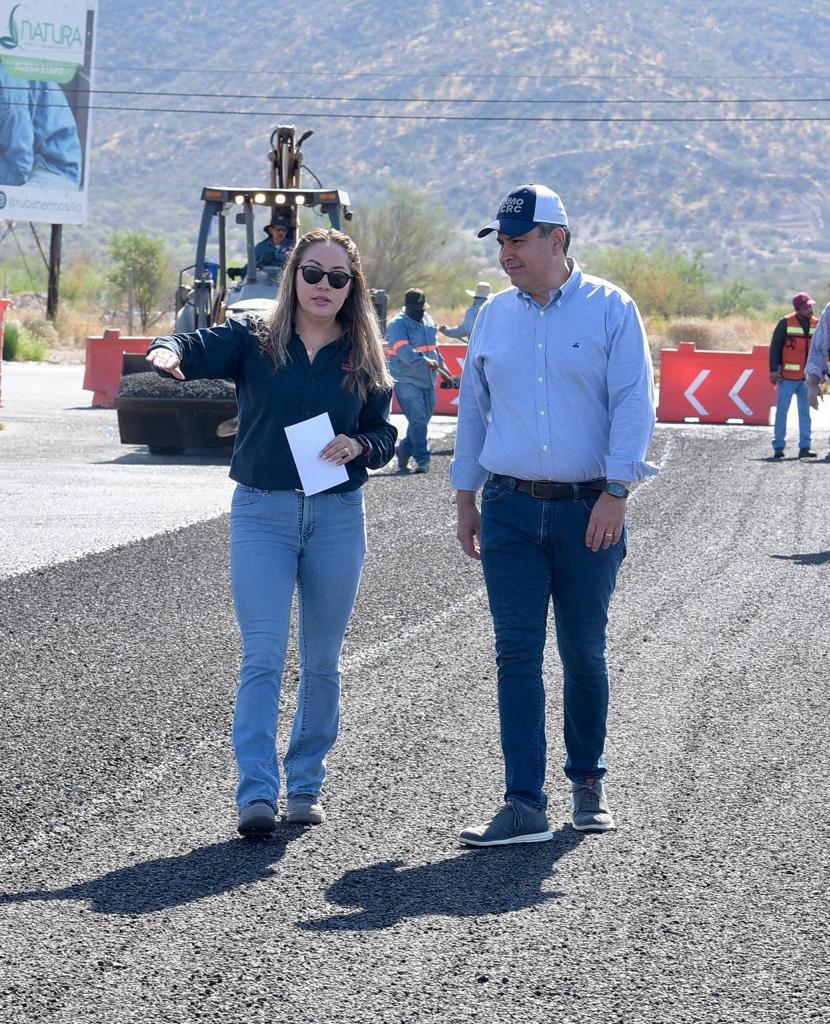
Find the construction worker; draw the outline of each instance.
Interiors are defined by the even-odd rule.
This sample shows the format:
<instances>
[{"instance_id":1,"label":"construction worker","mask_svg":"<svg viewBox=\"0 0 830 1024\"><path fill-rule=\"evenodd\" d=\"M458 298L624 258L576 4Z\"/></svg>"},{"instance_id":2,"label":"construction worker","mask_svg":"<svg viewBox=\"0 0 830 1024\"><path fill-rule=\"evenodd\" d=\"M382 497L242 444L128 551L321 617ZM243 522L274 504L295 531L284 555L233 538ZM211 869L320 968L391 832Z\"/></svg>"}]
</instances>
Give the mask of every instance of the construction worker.
<instances>
[{"instance_id":1,"label":"construction worker","mask_svg":"<svg viewBox=\"0 0 830 1024\"><path fill-rule=\"evenodd\" d=\"M813 314L814 300L807 292L798 292L792 300L794 312L781 319L775 327L771 340L769 357L770 381L777 386L777 400L772 445L775 459L784 458L787 417L792 398L796 396L799 419L799 449L798 458L814 458L817 454L810 449L811 429L806 369L811 340L819 321Z\"/></svg>"},{"instance_id":2,"label":"construction worker","mask_svg":"<svg viewBox=\"0 0 830 1024\"><path fill-rule=\"evenodd\" d=\"M288 238L288 221L275 216L263 229L268 237L260 241L256 246L254 251L255 259L255 267L265 269L269 267L284 267L293 248L293 244Z\"/></svg>"},{"instance_id":3,"label":"construction worker","mask_svg":"<svg viewBox=\"0 0 830 1024\"><path fill-rule=\"evenodd\" d=\"M255 269L283 269L289 258L293 248L293 241L288 238L289 222L276 214L263 229L268 237L260 241L254 248L254 261ZM227 273L230 278L242 279L247 276L248 270L247 264L241 268L229 267Z\"/></svg>"},{"instance_id":4,"label":"construction worker","mask_svg":"<svg viewBox=\"0 0 830 1024\"><path fill-rule=\"evenodd\" d=\"M414 473L429 472L431 454L427 433L429 421L434 411L436 398L435 382L438 374L450 376L437 344L437 326L428 313L424 292L418 288L406 291L403 309L389 322L386 333L389 368L395 381L394 392L408 425L406 436L399 443L396 449L399 472L408 472L410 459L415 459Z\"/></svg>"},{"instance_id":5,"label":"construction worker","mask_svg":"<svg viewBox=\"0 0 830 1024\"><path fill-rule=\"evenodd\" d=\"M491 284L485 281L479 281L475 290L465 290L467 295L472 297L473 301L465 313L462 323L454 328L446 325L439 325L439 331L447 337L455 339L467 341L471 334L476 318L481 307L492 292Z\"/></svg>"}]
</instances>

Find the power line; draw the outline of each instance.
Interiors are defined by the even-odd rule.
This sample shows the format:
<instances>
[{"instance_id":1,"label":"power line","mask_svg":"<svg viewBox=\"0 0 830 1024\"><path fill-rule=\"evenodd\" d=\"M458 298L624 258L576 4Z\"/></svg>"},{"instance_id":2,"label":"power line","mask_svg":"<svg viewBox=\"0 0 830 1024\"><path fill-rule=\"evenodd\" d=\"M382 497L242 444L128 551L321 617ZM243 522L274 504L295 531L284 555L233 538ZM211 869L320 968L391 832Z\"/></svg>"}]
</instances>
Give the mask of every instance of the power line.
<instances>
[{"instance_id":1,"label":"power line","mask_svg":"<svg viewBox=\"0 0 830 1024\"><path fill-rule=\"evenodd\" d=\"M830 116L702 116L680 117L609 117L502 115L376 114L359 112L281 111L263 111L126 106L81 104L78 109L128 112L263 117L406 121L445 122L557 123L729 123L809 123L830 121ZM9 101L8 106L29 106L27 102ZM65 108L63 104L45 103L38 106Z\"/></svg>"},{"instance_id":2,"label":"power line","mask_svg":"<svg viewBox=\"0 0 830 1024\"><path fill-rule=\"evenodd\" d=\"M770 97L670 98L638 99L630 98L528 98L514 97L509 99L483 98L346 96L316 96L300 94L260 94L189 92L177 91L108 89L97 88L73 90L71 94L135 96L272 101L347 102L445 104L508 104L512 103L540 105L550 104L561 105L674 104L766 104L789 103L830 103L830 97ZM5 86L6 91L28 90L28 86Z\"/></svg>"},{"instance_id":3,"label":"power line","mask_svg":"<svg viewBox=\"0 0 830 1024\"><path fill-rule=\"evenodd\" d=\"M492 80L548 80L552 81L635 80L736 81L803 80L804 72L746 75L682 75L673 71L618 74L575 73L554 75L539 74L472 73L427 71L411 72L362 71L306 71L292 70L288 78L302 77L347 79L367 77L372 78L426 78ZM197 68L169 67L96 66L95 70L100 71L184 74L200 74L273 75L272 68L250 69L206 67ZM820 68L813 73L820 74Z\"/></svg>"}]
</instances>

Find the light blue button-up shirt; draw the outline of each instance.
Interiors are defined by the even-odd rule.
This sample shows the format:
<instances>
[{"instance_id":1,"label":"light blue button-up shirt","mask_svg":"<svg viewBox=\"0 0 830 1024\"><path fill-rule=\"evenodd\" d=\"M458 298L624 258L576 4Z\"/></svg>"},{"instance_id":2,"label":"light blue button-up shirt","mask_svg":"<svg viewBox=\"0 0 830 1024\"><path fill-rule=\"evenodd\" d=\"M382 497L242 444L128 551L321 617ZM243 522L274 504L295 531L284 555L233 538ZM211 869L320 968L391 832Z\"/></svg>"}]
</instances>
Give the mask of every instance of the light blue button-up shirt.
<instances>
[{"instance_id":1,"label":"light blue button-up shirt","mask_svg":"<svg viewBox=\"0 0 830 1024\"><path fill-rule=\"evenodd\" d=\"M830 358L830 303L824 308L812 339L805 370L808 376L815 376L821 381L826 378L828 366L828 358Z\"/></svg>"},{"instance_id":2,"label":"light blue button-up shirt","mask_svg":"<svg viewBox=\"0 0 830 1024\"><path fill-rule=\"evenodd\" d=\"M457 490L479 490L491 472L526 480L583 481L603 478L635 482L658 471L645 457L655 423L652 365L644 327L635 303L623 290L599 278L583 274L574 260L568 259L572 274L562 288L552 291L544 308L528 294L512 288L489 298L478 315L468 349L461 385L456 446L451 472L451 483Z\"/></svg>"}]
</instances>

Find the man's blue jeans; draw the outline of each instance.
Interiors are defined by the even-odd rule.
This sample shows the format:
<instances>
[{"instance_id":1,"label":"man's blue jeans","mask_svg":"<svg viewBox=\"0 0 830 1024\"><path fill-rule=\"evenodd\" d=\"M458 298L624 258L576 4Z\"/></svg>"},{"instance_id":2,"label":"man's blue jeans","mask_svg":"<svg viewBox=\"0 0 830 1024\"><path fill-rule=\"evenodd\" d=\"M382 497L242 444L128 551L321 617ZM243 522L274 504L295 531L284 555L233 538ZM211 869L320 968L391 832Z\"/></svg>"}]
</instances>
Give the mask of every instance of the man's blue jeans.
<instances>
[{"instance_id":1,"label":"man's blue jeans","mask_svg":"<svg viewBox=\"0 0 830 1024\"><path fill-rule=\"evenodd\" d=\"M544 785L546 763L545 694L542 669L549 605L552 599L558 647L564 671L564 710L565 774L570 779L601 778L606 770L604 751L609 689L606 656L607 614L619 567L625 555L626 536L607 549L594 552L585 546L585 535L595 499L546 500L536 498L507 484L485 483L481 507L481 557L495 631L498 673L498 699L507 797L515 797L539 809L548 805Z\"/></svg>"},{"instance_id":2,"label":"man's blue jeans","mask_svg":"<svg viewBox=\"0 0 830 1024\"><path fill-rule=\"evenodd\" d=\"M788 412L794 395L797 401L799 425L799 447L803 449L810 447L811 439L811 424L808 397L808 385L806 380L788 380L784 379L777 384L777 399L772 446L774 450L785 448L786 428Z\"/></svg>"},{"instance_id":3,"label":"man's blue jeans","mask_svg":"<svg viewBox=\"0 0 830 1024\"><path fill-rule=\"evenodd\" d=\"M233 741L239 772L238 807L262 798L276 807L280 786L276 739L281 678L284 667L295 585L298 593L298 643L301 671L293 728L284 761L287 795L319 794L325 777L325 760L338 732L340 685L339 659L345 631L356 598L365 550L365 529L362 491L308 496L290 490L262 491L239 484L234 493L231 510L231 571L234 600L243 642L242 668L233 726Z\"/></svg>"},{"instance_id":4,"label":"man's blue jeans","mask_svg":"<svg viewBox=\"0 0 830 1024\"><path fill-rule=\"evenodd\" d=\"M429 464L431 452L428 442L427 427L435 408L436 396L434 386L425 388L406 382L397 382L393 390L408 423L407 435L399 441L397 451L400 458L404 460L413 457L419 465Z\"/></svg>"}]
</instances>

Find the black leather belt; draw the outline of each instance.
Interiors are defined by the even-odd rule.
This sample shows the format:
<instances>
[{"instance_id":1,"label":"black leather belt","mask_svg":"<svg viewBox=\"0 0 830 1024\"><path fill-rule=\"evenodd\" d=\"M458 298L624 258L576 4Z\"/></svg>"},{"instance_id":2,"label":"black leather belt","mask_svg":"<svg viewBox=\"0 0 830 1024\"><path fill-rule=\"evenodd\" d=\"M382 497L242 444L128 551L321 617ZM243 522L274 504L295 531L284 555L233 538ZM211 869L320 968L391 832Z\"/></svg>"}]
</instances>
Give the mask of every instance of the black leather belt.
<instances>
[{"instance_id":1,"label":"black leather belt","mask_svg":"<svg viewBox=\"0 0 830 1024\"><path fill-rule=\"evenodd\" d=\"M554 481L528 481L493 473L489 477L494 483L512 486L517 490L531 494L534 498L547 499L570 499L575 500L585 497L594 497L603 493L606 481L602 479L587 481L579 483L570 483Z\"/></svg>"}]
</instances>

